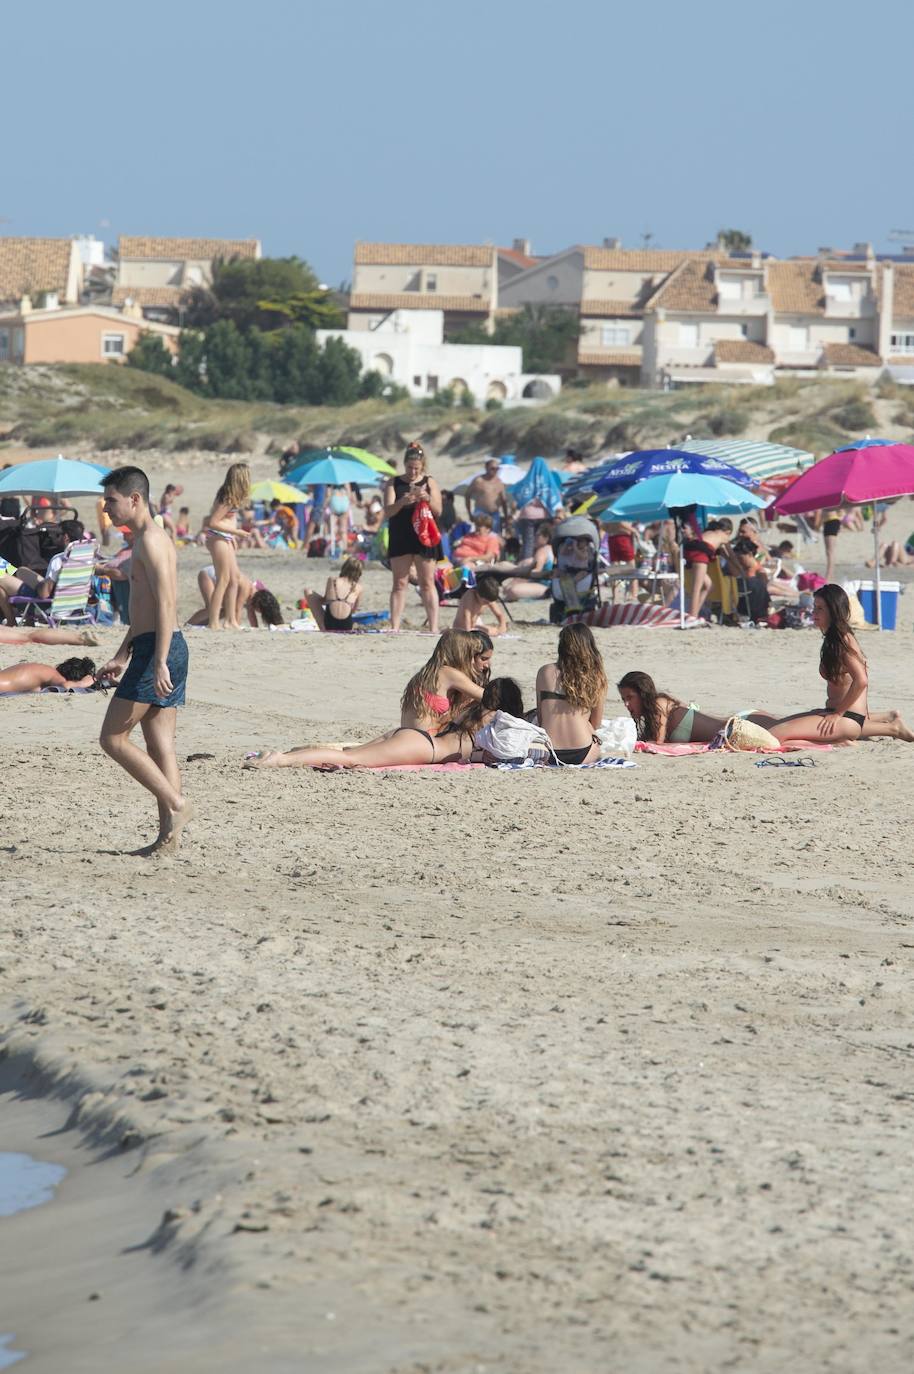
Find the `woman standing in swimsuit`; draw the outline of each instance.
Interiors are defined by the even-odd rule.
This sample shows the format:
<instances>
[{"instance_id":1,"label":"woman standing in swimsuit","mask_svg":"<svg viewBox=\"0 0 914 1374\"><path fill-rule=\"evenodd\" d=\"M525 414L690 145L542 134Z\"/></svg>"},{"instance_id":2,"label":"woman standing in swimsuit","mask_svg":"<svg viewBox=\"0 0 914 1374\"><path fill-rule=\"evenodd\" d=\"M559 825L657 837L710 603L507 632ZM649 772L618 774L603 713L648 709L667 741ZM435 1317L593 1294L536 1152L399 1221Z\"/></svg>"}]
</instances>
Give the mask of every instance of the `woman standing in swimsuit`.
<instances>
[{"instance_id":1,"label":"woman standing in swimsuit","mask_svg":"<svg viewBox=\"0 0 914 1374\"><path fill-rule=\"evenodd\" d=\"M230 465L223 483L219 489L205 527L205 543L216 572L215 582L208 609L208 629L221 629L221 619L224 605L228 628L241 629L237 605L237 594L240 578L235 546L238 529L238 514L249 504L251 481L250 468L245 462Z\"/></svg>"},{"instance_id":2,"label":"woman standing in swimsuit","mask_svg":"<svg viewBox=\"0 0 914 1374\"><path fill-rule=\"evenodd\" d=\"M401 699L401 723L395 730L379 739L347 749L304 747L285 752L271 751L252 754L243 762L246 768L281 767L378 767L395 764L443 762L460 756L459 743L453 738L440 742L438 735L454 713L482 697L492 653L492 642L483 633L447 630L440 638L429 660L409 682Z\"/></svg>"},{"instance_id":3,"label":"woman standing in swimsuit","mask_svg":"<svg viewBox=\"0 0 914 1374\"><path fill-rule=\"evenodd\" d=\"M828 583L814 593L813 622L822 634L819 673L826 683L826 706L764 724L780 741L853 742L861 738L887 736L914 743L914 735L896 711L869 715L867 707L868 675L866 661L850 627L850 605L843 587Z\"/></svg>"},{"instance_id":4,"label":"woman standing in swimsuit","mask_svg":"<svg viewBox=\"0 0 914 1374\"><path fill-rule=\"evenodd\" d=\"M593 731L601 724L607 689L607 680L601 656L591 631L585 624L571 624L564 627L560 633L556 661L542 666L537 674L536 687L538 720L549 736L559 762L572 765L592 762L600 756L600 743Z\"/></svg>"},{"instance_id":5,"label":"woman standing in swimsuit","mask_svg":"<svg viewBox=\"0 0 914 1374\"><path fill-rule=\"evenodd\" d=\"M305 590L304 596L320 630L335 633L352 632L354 622L353 618L361 600L362 588L360 582L363 570L362 564L358 559L350 557L343 562L338 576L328 578L323 597L314 591Z\"/></svg>"},{"instance_id":6,"label":"woman standing in swimsuit","mask_svg":"<svg viewBox=\"0 0 914 1374\"><path fill-rule=\"evenodd\" d=\"M413 518L416 506L423 501L427 502L436 521L442 510L442 496L437 482L427 474L424 451L419 443L411 443L406 450L404 461L405 475L390 478L385 488L384 505L388 526L388 553L393 579L390 601L391 631L399 631L409 583L410 571L415 566L420 596L427 615L429 629L436 634L438 630L439 604L434 578L437 549L422 544L413 526Z\"/></svg>"}]
</instances>

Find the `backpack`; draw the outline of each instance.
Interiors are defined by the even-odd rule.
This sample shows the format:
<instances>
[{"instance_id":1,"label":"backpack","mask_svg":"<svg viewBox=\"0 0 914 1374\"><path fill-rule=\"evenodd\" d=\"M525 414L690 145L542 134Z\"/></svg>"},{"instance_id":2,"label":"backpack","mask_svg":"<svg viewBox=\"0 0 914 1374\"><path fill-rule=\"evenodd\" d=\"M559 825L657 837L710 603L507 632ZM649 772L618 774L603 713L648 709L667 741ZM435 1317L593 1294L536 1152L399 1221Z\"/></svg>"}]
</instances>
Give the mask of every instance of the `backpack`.
<instances>
[{"instance_id":1,"label":"backpack","mask_svg":"<svg viewBox=\"0 0 914 1374\"><path fill-rule=\"evenodd\" d=\"M475 734L474 746L500 762L522 760L531 756L539 756L539 762L549 755L557 762L550 738L543 728L524 719L515 717L499 710L495 712L491 721Z\"/></svg>"}]
</instances>

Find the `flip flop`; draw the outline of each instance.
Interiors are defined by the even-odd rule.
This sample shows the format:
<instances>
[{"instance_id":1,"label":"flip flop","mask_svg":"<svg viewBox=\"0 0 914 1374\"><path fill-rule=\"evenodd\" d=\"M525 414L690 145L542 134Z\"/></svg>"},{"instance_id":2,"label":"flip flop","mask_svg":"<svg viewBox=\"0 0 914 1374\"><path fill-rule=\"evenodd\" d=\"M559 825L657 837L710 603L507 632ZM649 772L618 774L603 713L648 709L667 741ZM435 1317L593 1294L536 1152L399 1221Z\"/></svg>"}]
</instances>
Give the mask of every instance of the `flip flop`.
<instances>
[{"instance_id":1,"label":"flip flop","mask_svg":"<svg viewBox=\"0 0 914 1374\"><path fill-rule=\"evenodd\" d=\"M754 767L812 767L816 766L816 761L810 757L805 757L797 759L789 759L782 757L771 757L762 759L755 762Z\"/></svg>"}]
</instances>

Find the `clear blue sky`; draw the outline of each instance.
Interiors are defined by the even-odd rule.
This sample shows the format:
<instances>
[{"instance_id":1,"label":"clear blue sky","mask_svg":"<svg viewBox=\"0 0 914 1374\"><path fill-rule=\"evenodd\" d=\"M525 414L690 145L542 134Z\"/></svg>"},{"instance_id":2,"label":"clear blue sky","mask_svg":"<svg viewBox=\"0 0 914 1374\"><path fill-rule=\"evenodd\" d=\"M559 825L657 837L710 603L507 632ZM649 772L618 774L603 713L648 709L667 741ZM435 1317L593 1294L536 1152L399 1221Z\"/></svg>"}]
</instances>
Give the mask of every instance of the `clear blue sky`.
<instances>
[{"instance_id":1,"label":"clear blue sky","mask_svg":"<svg viewBox=\"0 0 914 1374\"><path fill-rule=\"evenodd\" d=\"M4 131L0 145L0 234L52 236L91 231L113 243L119 233L261 238L267 255L302 255L331 285L349 277L355 239L502 243L528 236L539 253L616 234L630 247L649 229L656 247L702 247L721 226L746 229L760 247L782 255L867 239L887 251L889 229L914 229L914 179L910 174L914 129L914 6L907 0L822 7L805 0L746 6L714 0L654 5L591 0L545 5L476 0L441 5L428 0L319 0L163 0L83 7L56 0L6 1L2 19Z\"/></svg>"}]
</instances>

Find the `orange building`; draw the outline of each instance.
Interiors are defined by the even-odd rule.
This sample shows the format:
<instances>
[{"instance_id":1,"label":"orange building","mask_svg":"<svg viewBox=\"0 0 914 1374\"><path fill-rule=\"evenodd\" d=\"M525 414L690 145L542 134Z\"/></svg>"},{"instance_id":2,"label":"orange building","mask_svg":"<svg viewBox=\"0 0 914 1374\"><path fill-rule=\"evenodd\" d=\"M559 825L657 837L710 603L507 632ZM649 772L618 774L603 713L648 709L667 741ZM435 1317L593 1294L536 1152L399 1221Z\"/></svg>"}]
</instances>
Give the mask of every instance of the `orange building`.
<instances>
[{"instance_id":1,"label":"orange building","mask_svg":"<svg viewBox=\"0 0 914 1374\"><path fill-rule=\"evenodd\" d=\"M176 352L179 328L145 320L138 310L130 312L99 305L91 305L32 310L26 297L16 309L0 313L0 363L24 364L45 363L97 363L123 360L144 332L158 335L170 352Z\"/></svg>"}]
</instances>

